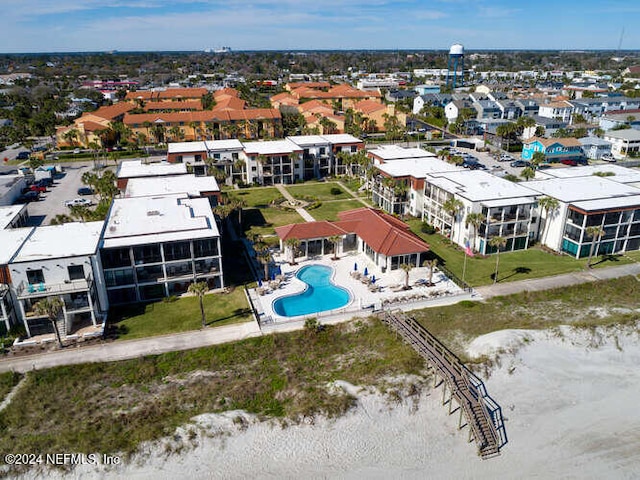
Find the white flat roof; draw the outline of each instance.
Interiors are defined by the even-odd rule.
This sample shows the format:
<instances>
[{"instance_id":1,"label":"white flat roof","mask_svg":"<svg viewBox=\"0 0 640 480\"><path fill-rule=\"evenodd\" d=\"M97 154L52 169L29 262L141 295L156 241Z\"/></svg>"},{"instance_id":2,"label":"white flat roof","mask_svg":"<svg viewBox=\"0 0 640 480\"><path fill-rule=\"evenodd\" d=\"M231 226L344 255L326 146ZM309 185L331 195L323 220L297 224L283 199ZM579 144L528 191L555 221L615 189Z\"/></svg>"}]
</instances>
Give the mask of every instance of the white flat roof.
<instances>
[{"instance_id":1,"label":"white flat roof","mask_svg":"<svg viewBox=\"0 0 640 480\"><path fill-rule=\"evenodd\" d=\"M4 230L21 212L27 208L26 204L20 205L0 206L0 230Z\"/></svg>"},{"instance_id":2,"label":"white flat roof","mask_svg":"<svg viewBox=\"0 0 640 480\"><path fill-rule=\"evenodd\" d=\"M344 144L363 143L362 140L349 134L326 134L321 136L332 144Z\"/></svg>"},{"instance_id":3,"label":"white flat roof","mask_svg":"<svg viewBox=\"0 0 640 480\"><path fill-rule=\"evenodd\" d=\"M444 172L450 172L462 170L462 168L443 161L435 157L424 157L420 158L413 158L396 160L375 166L381 171L392 177L401 177L410 176L414 178L425 178L428 174Z\"/></svg>"},{"instance_id":4,"label":"white flat roof","mask_svg":"<svg viewBox=\"0 0 640 480\"><path fill-rule=\"evenodd\" d=\"M580 209L587 211L593 211L615 209L620 209L636 207L640 206L640 195L635 196L617 197L605 199L589 200L574 202L572 202L572 205Z\"/></svg>"},{"instance_id":5,"label":"white flat roof","mask_svg":"<svg viewBox=\"0 0 640 480\"><path fill-rule=\"evenodd\" d=\"M474 202L488 202L509 199L506 204L510 203L515 204L530 203L535 196L535 192L524 186L479 170L460 170L455 172L448 172L429 175L426 177L428 182L450 192Z\"/></svg>"},{"instance_id":6,"label":"white flat roof","mask_svg":"<svg viewBox=\"0 0 640 480\"><path fill-rule=\"evenodd\" d=\"M206 151L205 141L193 141L191 142L183 142L169 143L167 147L168 147L168 153L178 153L201 152Z\"/></svg>"},{"instance_id":7,"label":"white flat roof","mask_svg":"<svg viewBox=\"0 0 640 480\"><path fill-rule=\"evenodd\" d=\"M244 144L244 149L247 154L267 155L288 154L301 151L301 147L287 139L281 140L258 142L249 142Z\"/></svg>"},{"instance_id":8,"label":"white flat roof","mask_svg":"<svg viewBox=\"0 0 640 480\"><path fill-rule=\"evenodd\" d=\"M96 222L76 222L50 226L36 227L12 262L23 262L92 255L96 253L103 228L104 221Z\"/></svg>"},{"instance_id":9,"label":"white flat roof","mask_svg":"<svg viewBox=\"0 0 640 480\"><path fill-rule=\"evenodd\" d=\"M243 143L236 139L226 139L224 140L213 140L204 142L208 150L216 151L239 150L243 150Z\"/></svg>"},{"instance_id":10,"label":"white flat roof","mask_svg":"<svg viewBox=\"0 0 640 480\"><path fill-rule=\"evenodd\" d=\"M567 178L592 176L599 172L615 174L606 178L619 183L629 183L640 182L640 170L613 164L599 164L597 165L582 166L562 168L553 168L542 170L547 178Z\"/></svg>"},{"instance_id":11,"label":"white flat roof","mask_svg":"<svg viewBox=\"0 0 640 480\"><path fill-rule=\"evenodd\" d=\"M36 227L29 227L27 228L23 228L0 230L0 245L3 245L0 249L0 265L6 265L11 261L31 233Z\"/></svg>"},{"instance_id":12,"label":"white flat roof","mask_svg":"<svg viewBox=\"0 0 640 480\"><path fill-rule=\"evenodd\" d=\"M215 178L211 176L196 176L192 174L178 175L155 178L151 177L133 178L128 181L124 196L127 197L137 197L146 196L184 193L196 197L204 193L215 192L219 192L220 190Z\"/></svg>"},{"instance_id":13,"label":"white flat roof","mask_svg":"<svg viewBox=\"0 0 640 480\"><path fill-rule=\"evenodd\" d=\"M187 174L187 168L186 164L180 163L175 163L161 162L144 164L141 160L128 160L121 163L117 173L118 178L152 177L157 176Z\"/></svg>"},{"instance_id":14,"label":"white flat roof","mask_svg":"<svg viewBox=\"0 0 640 480\"><path fill-rule=\"evenodd\" d=\"M104 233L104 248L108 248L155 243L161 242L213 237L218 237L219 233L211 207L208 200L204 198L190 199L183 194L115 199L113 203Z\"/></svg>"},{"instance_id":15,"label":"white flat roof","mask_svg":"<svg viewBox=\"0 0 640 480\"><path fill-rule=\"evenodd\" d=\"M435 154L419 148L406 148L396 145L384 145L368 151L371 154L385 161L412 158L437 157Z\"/></svg>"},{"instance_id":16,"label":"white flat roof","mask_svg":"<svg viewBox=\"0 0 640 480\"><path fill-rule=\"evenodd\" d=\"M318 135L304 135L300 136L291 136L285 137L292 141L296 144L302 147L309 146L322 145L326 145L331 143L329 140L322 136Z\"/></svg>"},{"instance_id":17,"label":"white flat roof","mask_svg":"<svg viewBox=\"0 0 640 480\"><path fill-rule=\"evenodd\" d=\"M565 203L582 202L592 200L604 200L603 205L605 205L609 199L623 197L628 199L640 195L640 189L611 180L612 177L602 177L590 175L585 177L557 178L544 180L527 182L527 187L540 193L557 199Z\"/></svg>"}]
</instances>

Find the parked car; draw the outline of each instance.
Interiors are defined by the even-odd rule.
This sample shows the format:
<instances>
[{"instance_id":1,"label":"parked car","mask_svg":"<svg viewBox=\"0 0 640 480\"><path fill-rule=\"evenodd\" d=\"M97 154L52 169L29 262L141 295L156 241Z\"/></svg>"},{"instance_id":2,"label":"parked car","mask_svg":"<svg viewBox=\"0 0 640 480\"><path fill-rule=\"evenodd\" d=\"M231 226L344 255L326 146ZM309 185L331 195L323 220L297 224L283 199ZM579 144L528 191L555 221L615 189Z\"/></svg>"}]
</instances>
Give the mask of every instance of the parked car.
<instances>
[{"instance_id":1,"label":"parked car","mask_svg":"<svg viewBox=\"0 0 640 480\"><path fill-rule=\"evenodd\" d=\"M35 185L47 187L51 187L53 184L53 179L51 178L42 178L35 182Z\"/></svg>"},{"instance_id":2,"label":"parked car","mask_svg":"<svg viewBox=\"0 0 640 480\"><path fill-rule=\"evenodd\" d=\"M511 156L506 154L502 154L498 159L499 162L503 162L514 161L514 158Z\"/></svg>"},{"instance_id":3,"label":"parked car","mask_svg":"<svg viewBox=\"0 0 640 480\"><path fill-rule=\"evenodd\" d=\"M527 161L523 160L516 160L510 163L511 168L512 167L527 167L531 166L531 163Z\"/></svg>"},{"instance_id":4,"label":"parked car","mask_svg":"<svg viewBox=\"0 0 640 480\"><path fill-rule=\"evenodd\" d=\"M616 160L615 158L612 154L608 153L604 153L601 158L603 161L612 162L612 163L617 161Z\"/></svg>"},{"instance_id":5,"label":"parked car","mask_svg":"<svg viewBox=\"0 0 640 480\"><path fill-rule=\"evenodd\" d=\"M573 159L562 159L561 162L562 164L570 166L577 166L579 162Z\"/></svg>"},{"instance_id":6,"label":"parked car","mask_svg":"<svg viewBox=\"0 0 640 480\"><path fill-rule=\"evenodd\" d=\"M476 169L481 168L481 164L478 161L471 158L465 158L463 161L462 165L464 168L468 168L473 170Z\"/></svg>"},{"instance_id":7,"label":"parked car","mask_svg":"<svg viewBox=\"0 0 640 480\"><path fill-rule=\"evenodd\" d=\"M34 183L28 187L30 191L35 191L41 193L46 193L47 189L46 186L40 185L36 183Z\"/></svg>"},{"instance_id":8,"label":"parked car","mask_svg":"<svg viewBox=\"0 0 640 480\"><path fill-rule=\"evenodd\" d=\"M40 193L36 191L29 190L22 195L17 199L16 203L27 203L40 200L39 199Z\"/></svg>"},{"instance_id":9,"label":"parked car","mask_svg":"<svg viewBox=\"0 0 640 480\"><path fill-rule=\"evenodd\" d=\"M19 160L28 160L30 157L30 152L26 151L21 151L17 154L16 159Z\"/></svg>"},{"instance_id":10,"label":"parked car","mask_svg":"<svg viewBox=\"0 0 640 480\"><path fill-rule=\"evenodd\" d=\"M77 190L77 194L80 195L84 196L87 195L93 195L94 192L92 188L88 187L82 187Z\"/></svg>"},{"instance_id":11,"label":"parked car","mask_svg":"<svg viewBox=\"0 0 640 480\"><path fill-rule=\"evenodd\" d=\"M66 207L79 206L91 206L92 204L91 200L83 198L76 198L74 199L65 201L64 203Z\"/></svg>"}]
</instances>

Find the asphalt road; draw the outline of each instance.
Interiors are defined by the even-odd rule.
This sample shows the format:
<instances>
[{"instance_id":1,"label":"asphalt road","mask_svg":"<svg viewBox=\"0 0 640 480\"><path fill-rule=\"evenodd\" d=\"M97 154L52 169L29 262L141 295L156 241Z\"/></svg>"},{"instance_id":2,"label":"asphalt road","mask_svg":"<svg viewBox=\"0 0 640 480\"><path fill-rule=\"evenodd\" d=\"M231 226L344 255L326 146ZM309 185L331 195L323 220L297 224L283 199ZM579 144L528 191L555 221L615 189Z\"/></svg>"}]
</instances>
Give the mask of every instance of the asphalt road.
<instances>
[{"instance_id":1,"label":"asphalt road","mask_svg":"<svg viewBox=\"0 0 640 480\"><path fill-rule=\"evenodd\" d=\"M69 208L64 205L64 202L78 197L77 190L84 185L81 180L82 174L87 171L91 171L91 167L87 165L71 164L64 166L64 173L55 177L53 186L48 188L47 192L41 195L41 199L36 202L31 202L28 206L28 210L30 217L30 225L36 226L41 225L48 225L53 218L59 214L69 214ZM94 202L97 200L92 196L86 196Z\"/></svg>"}]
</instances>

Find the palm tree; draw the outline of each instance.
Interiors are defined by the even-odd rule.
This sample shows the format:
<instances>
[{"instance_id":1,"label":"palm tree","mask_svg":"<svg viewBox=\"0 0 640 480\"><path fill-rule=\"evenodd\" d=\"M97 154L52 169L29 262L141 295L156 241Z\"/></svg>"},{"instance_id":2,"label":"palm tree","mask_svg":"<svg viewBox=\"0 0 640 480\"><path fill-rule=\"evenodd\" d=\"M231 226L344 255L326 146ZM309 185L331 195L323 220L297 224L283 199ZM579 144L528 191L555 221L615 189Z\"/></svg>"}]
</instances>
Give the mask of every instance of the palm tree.
<instances>
[{"instance_id":1,"label":"palm tree","mask_svg":"<svg viewBox=\"0 0 640 480\"><path fill-rule=\"evenodd\" d=\"M300 239L296 238L291 237L293 238L289 238L284 242L287 247L288 247L291 254L291 259L290 261L291 265L295 265L296 251L300 244Z\"/></svg>"},{"instance_id":2,"label":"palm tree","mask_svg":"<svg viewBox=\"0 0 640 480\"><path fill-rule=\"evenodd\" d=\"M525 167L522 171L520 176L524 178L527 182L535 177L535 172L534 168L530 167Z\"/></svg>"},{"instance_id":3,"label":"palm tree","mask_svg":"<svg viewBox=\"0 0 640 480\"><path fill-rule=\"evenodd\" d=\"M63 301L58 297L48 297L39 301L33 305L33 309L36 314L46 316L49 318L56 336L59 347L62 348L63 346L59 330L58 331L57 320L59 314L63 308Z\"/></svg>"},{"instance_id":4,"label":"palm tree","mask_svg":"<svg viewBox=\"0 0 640 480\"><path fill-rule=\"evenodd\" d=\"M596 244L600 242L602 235L604 235L604 231L601 226L597 225L598 226L591 226L586 228L585 232L588 237L591 237L592 241L588 258L587 264L587 268L592 268L591 262L593 254L594 253Z\"/></svg>"},{"instance_id":5,"label":"palm tree","mask_svg":"<svg viewBox=\"0 0 640 480\"><path fill-rule=\"evenodd\" d=\"M266 245L257 252L258 258L262 261L264 270L264 280L269 280L269 265L272 257L268 246Z\"/></svg>"},{"instance_id":6,"label":"palm tree","mask_svg":"<svg viewBox=\"0 0 640 480\"><path fill-rule=\"evenodd\" d=\"M192 129L193 133L193 140L196 141L198 140L197 135L197 128L199 124L198 122L192 121L188 123L188 126Z\"/></svg>"},{"instance_id":7,"label":"palm tree","mask_svg":"<svg viewBox=\"0 0 640 480\"><path fill-rule=\"evenodd\" d=\"M475 242L478 230L480 225L486 220L486 216L482 213L469 213L466 218L465 225L467 229L470 224L472 227L473 235L471 245L472 249L476 248L475 247Z\"/></svg>"},{"instance_id":8,"label":"palm tree","mask_svg":"<svg viewBox=\"0 0 640 480\"><path fill-rule=\"evenodd\" d=\"M551 197L545 196L538 199L538 204L540 208L542 208L545 213L545 223L543 231L543 236L542 243L544 244L546 240L546 235L548 232L550 222L550 218L553 212L559 208L559 201Z\"/></svg>"},{"instance_id":9,"label":"palm tree","mask_svg":"<svg viewBox=\"0 0 640 480\"><path fill-rule=\"evenodd\" d=\"M493 236L489 241L489 245L497 248L496 257L496 266L494 276L494 284L497 283L498 277L499 257L500 253L500 249L506 245L507 241L506 237L497 236Z\"/></svg>"},{"instance_id":10,"label":"palm tree","mask_svg":"<svg viewBox=\"0 0 640 480\"><path fill-rule=\"evenodd\" d=\"M413 269L413 265L409 263L400 263L399 268L405 272L405 283L404 290L409 289L409 272Z\"/></svg>"},{"instance_id":11,"label":"palm tree","mask_svg":"<svg viewBox=\"0 0 640 480\"><path fill-rule=\"evenodd\" d=\"M194 294L198 296L200 309L201 313L202 327L204 328L207 326L203 300L205 294L209 289L207 282L195 282L190 284L188 288L188 292Z\"/></svg>"},{"instance_id":12,"label":"palm tree","mask_svg":"<svg viewBox=\"0 0 640 480\"><path fill-rule=\"evenodd\" d=\"M333 256L333 260L337 260L338 246L339 242L341 241L342 237L341 235L333 235L327 238L333 244L334 248Z\"/></svg>"},{"instance_id":13,"label":"palm tree","mask_svg":"<svg viewBox=\"0 0 640 480\"><path fill-rule=\"evenodd\" d=\"M443 201L442 207L448 215L452 216L451 227L450 240L453 241L454 235L454 228L456 220L457 213L463 208L463 203L459 200L453 197L449 197L444 203Z\"/></svg>"},{"instance_id":14,"label":"palm tree","mask_svg":"<svg viewBox=\"0 0 640 480\"><path fill-rule=\"evenodd\" d=\"M433 284L432 280L433 278L434 269L435 269L438 263L438 258L434 258L429 260L425 260L425 262L423 262L423 266L427 266L429 269L429 274L427 286L432 286Z\"/></svg>"}]
</instances>

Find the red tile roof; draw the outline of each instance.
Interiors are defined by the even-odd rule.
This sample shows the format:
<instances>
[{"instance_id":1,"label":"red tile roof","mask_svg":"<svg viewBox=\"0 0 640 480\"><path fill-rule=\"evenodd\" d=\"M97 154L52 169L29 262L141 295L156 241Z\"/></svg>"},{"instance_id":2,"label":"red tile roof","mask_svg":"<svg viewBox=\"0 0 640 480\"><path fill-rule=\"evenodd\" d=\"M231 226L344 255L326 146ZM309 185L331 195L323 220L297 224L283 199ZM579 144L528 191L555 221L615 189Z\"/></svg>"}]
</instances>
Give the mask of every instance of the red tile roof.
<instances>
[{"instance_id":1,"label":"red tile roof","mask_svg":"<svg viewBox=\"0 0 640 480\"><path fill-rule=\"evenodd\" d=\"M168 101L150 101L145 104L143 108L145 111L162 110L173 110L177 111L192 110L202 110L202 103L200 99L196 100Z\"/></svg>"},{"instance_id":2,"label":"red tile roof","mask_svg":"<svg viewBox=\"0 0 640 480\"><path fill-rule=\"evenodd\" d=\"M370 114L374 112L382 110L386 110L386 106L379 102L375 100L366 99L368 100L363 100L358 102L354 105L354 109L359 111L365 114Z\"/></svg>"},{"instance_id":3,"label":"red tile roof","mask_svg":"<svg viewBox=\"0 0 640 480\"><path fill-rule=\"evenodd\" d=\"M117 103L110 106L105 106L101 107L96 110L91 112L87 112L88 115L92 115L103 118L107 120L112 120L118 117L135 108L135 106L129 103Z\"/></svg>"},{"instance_id":4,"label":"red tile roof","mask_svg":"<svg viewBox=\"0 0 640 480\"><path fill-rule=\"evenodd\" d=\"M260 119L267 120L281 119L280 111L273 109L249 109L245 110L217 111L172 112L164 113L132 114L126 114L123 121L126 125L141 124L147 121L153 123L157 121L173 123L182 122L186 124L190 122L210 122L215 121L224 122L228 122L232 120L256 120Z\"/></svg>"},{"instance_id":5,"label":"red tile roof","mask_svg":"<svg viewBox=\"0 0 640 480\"><path fill-rule=\"evenodd\" d=\"M411 232L408 225L392 216L381 211L366 207L338 213L339 221L335 222L329 222L325 221L286 225L275 229L279 237L285 241L289 238L307 239L324 238L334 235L342 235L353 232L375 251L388 256L393 256L428 251L430 247L424 241Z\"/></svg>"}]
</instances>

